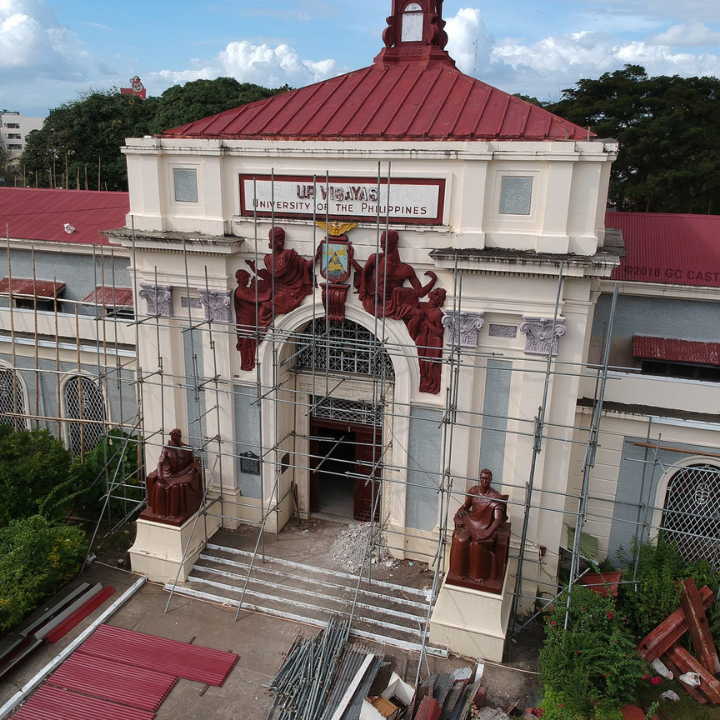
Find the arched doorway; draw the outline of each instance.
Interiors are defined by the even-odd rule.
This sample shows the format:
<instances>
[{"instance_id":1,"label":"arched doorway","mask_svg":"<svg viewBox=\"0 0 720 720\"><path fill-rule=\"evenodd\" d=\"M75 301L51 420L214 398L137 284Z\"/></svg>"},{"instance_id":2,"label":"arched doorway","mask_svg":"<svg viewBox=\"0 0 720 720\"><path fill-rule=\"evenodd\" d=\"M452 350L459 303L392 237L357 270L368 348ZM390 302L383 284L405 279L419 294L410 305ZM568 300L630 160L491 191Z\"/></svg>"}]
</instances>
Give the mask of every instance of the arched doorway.
<instances>
[{"instance_id":1,"label":"arched doorway","mask_svg":"<svg viewBox=\"0 0 720 720\"><path fill-rule=\"evenodd\" d=\"M704 557L716 568L720 561L720 467L706 463L696 463L678 470L669 480L665 498L662 523L664 538L676 543L685 560L689 563Z\"/></svg>"},{"instance_id":2,"label":"arched doorway","mask_svg":"<svg viewBox=\"0 0 720 720\"><path fill-rule=\"evenodd\" d=\"M352 320L329 323L322 317L308 323L296 336L295 371L302 373L329 373L338 378L345 376L357 387L365 386L367 398L350 399L341 393L310 395L309 429L308 438L310 475L309 492L309 512L368 521L374 515L376 520L380 518L384 407L386 386L395 379L391 357L370 331Z\"/></svg>"}]
</instances>

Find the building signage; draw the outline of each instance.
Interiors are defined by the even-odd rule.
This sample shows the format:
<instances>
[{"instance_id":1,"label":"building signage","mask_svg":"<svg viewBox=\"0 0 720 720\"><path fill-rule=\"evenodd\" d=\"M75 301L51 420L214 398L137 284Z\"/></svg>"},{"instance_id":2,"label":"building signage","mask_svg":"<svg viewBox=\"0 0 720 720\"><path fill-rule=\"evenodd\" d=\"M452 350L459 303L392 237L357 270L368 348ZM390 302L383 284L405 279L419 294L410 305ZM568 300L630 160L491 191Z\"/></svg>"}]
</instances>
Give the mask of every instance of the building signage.
<instances>
[{"instance_id":1,"label":"building signage","mask_svg":"<svg viewBox=\"0 0 720 720\"><path fill-rule=\"evenodd\" d=\"M619 273L628 280L653 282L683 284L688 283L709 285L720 281L720 271L701 268L690 269L673 267L653 267L642 265L623 264L619 269Z\"/></svg>"},{"instance_id":2,"label":"building signage","mask_svg":"<svg viewBox=\"0 0 720 720\"><path fill-rule=\"evenodd\" d=\"M314 182L312 177L302 176L262 176L240 175L241 216L308 218L323 219L327 216L369 222L376 220L379 214L381 222L389 215L391 221L397 223L432 225L441 224L445 189L445 179L411 179L403 178L391 179L388 191L387 177L379 182L372 178L330 178L328 183L324 177Z\"/></svg>"}]
</instances>

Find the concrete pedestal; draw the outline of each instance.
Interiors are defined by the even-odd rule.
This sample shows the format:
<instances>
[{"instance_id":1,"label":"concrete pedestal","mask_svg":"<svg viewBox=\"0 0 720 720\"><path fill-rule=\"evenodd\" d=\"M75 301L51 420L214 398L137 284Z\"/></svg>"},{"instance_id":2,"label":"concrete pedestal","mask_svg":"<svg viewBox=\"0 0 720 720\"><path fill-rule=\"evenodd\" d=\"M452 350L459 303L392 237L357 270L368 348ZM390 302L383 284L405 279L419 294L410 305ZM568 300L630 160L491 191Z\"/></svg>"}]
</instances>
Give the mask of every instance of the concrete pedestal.
<instances>
[{"instance_id":1,"label":"concrete pedestal","mask_svg":"<svg viewBox=\"0 0 720 720\"><path fill-rule=\"evenodd\" d=\"M174 582L180 568L179 581L185 581L205 544L205 523L207 523L207 538L211 537L220 527L221 521L219 517L200 517L195 525L195 514L179 527L141 519L136 521L136 541L129 551L133 571L147 576L149 580L163 583ZM184 561L182 553L188 548Z\"/></svg>"},{"instance_id":2,"label":"concrete pedestal","mask_svg":"<svg viewBox=\"0 0 720 720\"><path fill-rule=\"evenodd\" d=\"M453 652L472 658L481 658L498 662L502 661L505 640L512 603L512 596L508 591L508 579L510 575L507 568L501 594L497 594L450 585L443 581L430 622L430 640L432 644L446 646Z\"/></svg>"}]
</instances>

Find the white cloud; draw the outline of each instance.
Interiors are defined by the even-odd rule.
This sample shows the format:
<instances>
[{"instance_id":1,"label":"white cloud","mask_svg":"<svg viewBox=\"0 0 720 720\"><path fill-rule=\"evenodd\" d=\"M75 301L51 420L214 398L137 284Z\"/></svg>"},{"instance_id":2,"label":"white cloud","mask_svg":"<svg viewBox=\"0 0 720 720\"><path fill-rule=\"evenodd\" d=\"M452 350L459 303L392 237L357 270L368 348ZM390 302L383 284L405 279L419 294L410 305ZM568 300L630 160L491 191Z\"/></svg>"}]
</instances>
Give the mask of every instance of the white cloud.
<instances>
[{"instance_id":1,"label":"white cloud","mask_svg":"<svg viewBox=\"0 0 720 720\"><path fill-rule=\"evenodd\" d=\"M511 92L519 92L543 99L558 99L561 89L569 87L582 78L597 78L603 73L620 69L627 63L644 65L650 75L712 75L720 77L720 57L711 53L697 54L674 51L673 46L682 44L677 39L704 38L706 45L713 33L700 23L691 23L678 30L670 28L667 32L644 41L622 40L608 33L585 31L546 37L531 43L515 38L495 39L487 33L479 10L472 8L462 8L455 17L447 19L447 29L450 39L448 49L462 71L472 74L489 83ZM477 42L477 60L474 54Z\"/></svg>"},{"instance_id":2,"label":"white cloud","mask_svg":"<svg viewBox=\"0 0 720 720\"><path fill-rule=\"evenodd\" d=\"M78 39L72 31L58 22L54 11L42 0L0 0L0 67L4 81L29 80L36 78L48 78L66 80L82 80L88 77L89 56Z\"/></svg>"},{"instance_id":3,"label":"white cloud","mask_svg":"<svg viewBox=\"0 0 720 720\"><path fill-rule=\"evenodd\" d=\"M319 61L303 60L294 49L285 44L281 44L273 48L266 44L256 45L246 41L230 43L210 61L194 60L195 69L175 71L167 70L146 74L147 87L156 93L174 84L200 79L212 79L223 76L231 76L242 82L250 82L269 87L276 87L286 84L296 87L307 85L333 76L337 73L335 60L329 59Z\"/></svg>"},{"instance_id":4,"label":"white cloud","mask_svg":"<svg viewBox=\"0 0 720 720\"><path fill-rule=\"evenodd\" d=\"M692 23L675 25L669 28L665 32L651 36L647 40L648 44L674 46L707 46L720 44L720 32L714 32L707 26L699 22L690 22Z\"/></svg>"}]
</instances>

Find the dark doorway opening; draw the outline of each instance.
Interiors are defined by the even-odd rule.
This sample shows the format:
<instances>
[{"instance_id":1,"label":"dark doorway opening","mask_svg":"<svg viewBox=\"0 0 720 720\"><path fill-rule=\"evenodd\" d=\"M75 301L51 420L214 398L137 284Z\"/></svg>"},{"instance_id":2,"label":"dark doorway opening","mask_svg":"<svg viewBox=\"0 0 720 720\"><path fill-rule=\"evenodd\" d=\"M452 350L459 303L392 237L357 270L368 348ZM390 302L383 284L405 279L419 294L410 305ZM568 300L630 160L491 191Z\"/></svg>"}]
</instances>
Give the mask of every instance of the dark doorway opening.
<instances>
[{"instance_id":1,"label":"dark doorway opening","mask_svg":"<svg viewBox=\"0 0 720 720\"><path fill-rule=\"evenodd\" d=\"M382 437L381 428L359 424L349 424L312 417L310 425L310 449L312 460L310 499L310 511L364 521L370 520L372 506L376 506L375 520L379 518L379 502L375 502L380 489L380 481L369 479L376 460L380 458ZM374 477L380 477L379 466L375 470Z\"/></svg>"}]
</instances>

